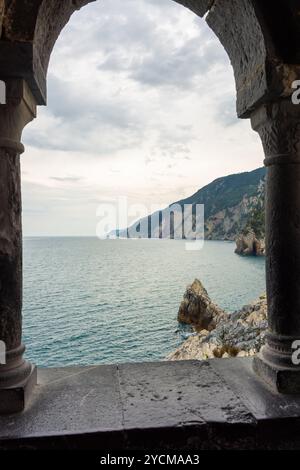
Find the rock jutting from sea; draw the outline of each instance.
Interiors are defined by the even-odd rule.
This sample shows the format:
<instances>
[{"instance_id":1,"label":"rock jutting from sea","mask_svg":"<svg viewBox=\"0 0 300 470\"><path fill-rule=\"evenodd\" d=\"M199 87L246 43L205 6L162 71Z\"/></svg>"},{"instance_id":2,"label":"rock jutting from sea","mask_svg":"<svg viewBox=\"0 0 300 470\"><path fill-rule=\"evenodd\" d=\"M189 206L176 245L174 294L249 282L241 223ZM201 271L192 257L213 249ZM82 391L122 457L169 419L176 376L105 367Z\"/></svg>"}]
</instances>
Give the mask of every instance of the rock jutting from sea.
<instances>
[{"instance_id":1,"label":"rock jutting from sea","mask_svg":"<svg viewBox=\"0 0 300 470\"><path fill-rule=\"evenodd\" d=\"M179 323L192 325L194 332L178 349L167 356L166 360L203 360L211 358L220 358L253 356L258 352L264 343L264 340L267 329L267 305L266 296L262 295L259 299L252 303L233 313L227 313L215 304L210 298L207 292L199 280L196 279L191 286L187 287L184 297L179 309L178 318Z\"/></svg>"},{"instance_id":2,"label":"rock jutting from sea","mask_svg":"<svg viewBox=\"0 0 300 470\"><path fill-rule=\"evenodd\" d=\"M252 231L247 232L249 233L239 235L236 239L236 248L235 253L244 256L265 256L265 242L264 238L260 238L256 236L256 234Z\"/></svg>"}]
</instances>

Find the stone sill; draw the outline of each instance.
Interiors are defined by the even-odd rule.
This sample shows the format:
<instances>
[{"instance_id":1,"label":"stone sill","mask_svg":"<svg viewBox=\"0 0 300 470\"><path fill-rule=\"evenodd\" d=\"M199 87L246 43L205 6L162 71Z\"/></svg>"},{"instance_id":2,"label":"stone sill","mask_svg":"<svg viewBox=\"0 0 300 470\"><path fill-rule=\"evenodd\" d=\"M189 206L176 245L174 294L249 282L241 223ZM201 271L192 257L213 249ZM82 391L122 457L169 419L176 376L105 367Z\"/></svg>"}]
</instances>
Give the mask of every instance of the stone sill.
<instances>
[{"instance_id":1,"label":"stone sill","mask_svg":"<svg viewBox=\"0 0 300 470\"><path fill-rule=\"evenodd\" d=\"M236 448L240 449L263 448L300 448L300 396L283 396L269 390L252 372L251 359L246 358L216 359L204 362L196 361L168 362L45 369L38 369L38 384L27 410L20 414L0 417L0 449L32 448L37 449L65 449L70 448L106 450L136 449L149 450L167 449L179 451L184 450L219 449Z\"/></svg>"}]
</instances>

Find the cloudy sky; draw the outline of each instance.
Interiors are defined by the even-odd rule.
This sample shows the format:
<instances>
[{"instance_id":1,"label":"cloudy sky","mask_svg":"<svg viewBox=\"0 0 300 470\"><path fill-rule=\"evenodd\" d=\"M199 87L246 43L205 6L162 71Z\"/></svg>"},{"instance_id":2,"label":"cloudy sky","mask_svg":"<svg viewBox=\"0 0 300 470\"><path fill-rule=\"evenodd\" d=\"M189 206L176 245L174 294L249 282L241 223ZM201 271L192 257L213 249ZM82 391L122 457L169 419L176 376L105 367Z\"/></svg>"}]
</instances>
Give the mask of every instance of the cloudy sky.
<instances>
[{"instance_id":1,"label":"cloudy sky","mask_svg":"<svg viewBox=\"0 0 300 470\"><path fill-rule=\"evenodd\" d=\"M254 169L262 165L263 156L259 137L251 130L249 121L238 121L235 111L235 89L232 69L225 51L204 21L188 10L171 0L98 0L74 15L55 46L49 69L48 88L48 108L39 107L38 118L25 129L23 136L26 152L22 158L24 235L95 235L97 207L103 202L126 196L130 204L142 203L151 210L151 206L163 206L189 195L219 176Z\"/></svg>"}]
</instances>

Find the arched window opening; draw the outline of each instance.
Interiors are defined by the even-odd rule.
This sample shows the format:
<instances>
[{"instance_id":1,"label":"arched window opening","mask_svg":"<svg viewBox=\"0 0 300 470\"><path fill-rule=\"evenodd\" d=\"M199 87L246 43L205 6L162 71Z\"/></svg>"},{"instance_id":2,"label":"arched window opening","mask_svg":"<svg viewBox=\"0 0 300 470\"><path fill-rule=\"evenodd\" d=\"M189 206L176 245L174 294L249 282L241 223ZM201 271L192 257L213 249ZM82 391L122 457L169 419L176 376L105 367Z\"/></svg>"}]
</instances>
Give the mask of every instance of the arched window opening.
<instances>
[{"instance_id":1,"label":"arched window opening","mask_svg":"<svg viewBox=\"0 0 300 470\"><path fill-rule=\"evenodd\" d=\"M100 240L96 239L97 213L98 206L125 198L137 219L177 201L184 200L216 178L261 167L262 153L258 138L250 130L249 121L238 121L235 110L235 89L232 69L225 51L204 22L190 11L172 1L103 0L89 5L73 16L57 42L50 65L48 107L39 111L39 119L28 127L23 136L28 151L23 161L24 240L24 331L30 359L40 365L47 366L156 360L163 359L182 342L185 332L177 331L177 311L186 286L199 276L213 298L230 311L255 298L263 289L264 269L262 260L235 257L233 244L212 240L201 253L186 252L183 240ZM245 286L242 274L245 270L251 281Z\"/></svg>"}]
</instances>

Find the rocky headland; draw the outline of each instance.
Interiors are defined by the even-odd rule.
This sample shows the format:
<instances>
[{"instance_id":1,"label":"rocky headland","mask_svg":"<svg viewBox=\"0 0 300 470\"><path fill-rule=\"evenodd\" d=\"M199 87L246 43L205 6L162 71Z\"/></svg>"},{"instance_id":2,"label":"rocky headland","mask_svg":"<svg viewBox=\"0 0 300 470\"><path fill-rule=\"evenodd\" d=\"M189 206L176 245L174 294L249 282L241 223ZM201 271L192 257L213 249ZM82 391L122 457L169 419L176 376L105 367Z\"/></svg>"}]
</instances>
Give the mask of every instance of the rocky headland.
<instances>
[{"instance_id":1,"label":"rocky headland","mask_svg":"<svg viewBox=\"0 0 300 470\"><path fill-rule=\"evenodd\" d=\"M175 351L168 355L167 360L188 360L192 359L203 360L210 358L219 358L252 356L256 354L264 343L265 334L267 329L267 305L266 296L262 295L259 299L250 304L245 306L240 310L233 313L229 313L224 311L211 300L206 290L200 281L196 279L191 286L187 287L183 300L179 308L178 317L179 323L190 325L193 329L193 334Z\"/></svg>"},{"instance_id":2,"label":"rocky headland","mask_svg":"<svg viewBox=\"0 0 300 470\"><path fill-rule=\"evenodd\" d=\"M154 238L182 238L182 225L178 223L170 224L170 206L176 214L175 220L180 220L182 216L182 210L187 206L195 208L199 204L205 206L204 235L205 240L218 240L233 241L252 230L260 241L264 236L264 201L266 168L260 168L253 171L221 177L208 184L189 197L173 203L163 210L138 220L131 226L124 230L114 231L109 235L113 237ZM184 234L186 238L191 239L196 236L192 225L184 227ZM195 227L201 227L201 236L203 236L201 219L200 221L195 214Z\"/></svg>"}]
</instances>

